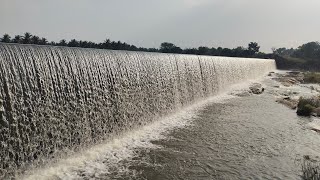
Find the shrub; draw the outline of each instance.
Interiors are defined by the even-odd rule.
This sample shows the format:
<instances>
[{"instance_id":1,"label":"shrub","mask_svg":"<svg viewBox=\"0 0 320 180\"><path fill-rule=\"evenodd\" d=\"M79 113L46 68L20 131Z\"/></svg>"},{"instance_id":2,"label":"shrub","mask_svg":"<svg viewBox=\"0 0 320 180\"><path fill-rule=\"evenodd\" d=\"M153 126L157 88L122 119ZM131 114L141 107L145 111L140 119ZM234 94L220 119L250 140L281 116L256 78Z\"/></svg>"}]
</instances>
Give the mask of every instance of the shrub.
<instances>
[{"instance_id":1,"label":"shrub","mask_svg":"<svg viewBox=\"0 0 320 180\"><path fill-rule=\"evenodd\" d=\"M301 97L299 100L297 111L297 114L300 116L310 116L314 109L318 107L318 102L314 99L311 98L305 99Z\"/></svg>"},{"instance_id":2,"label":"shrub","mask_svg":"<svg viewBox=\"0 0 320 180\"><path fill-rule=\"evenodd\" d=\"M312 72L308 72L304 73L304 83L320 83L320 73Z\"/></svg>"},{"instance_id":3,"label":"shrub","mask_svg":"<svg viewBox=\"0 0 320 180\"><path fill-rule=\"evenodd\" d=\"M309 156L305 156L302 166L302 179L305 180L320 180L320 167L318 163L311 160L310 161ZM307 157L308 157L309 158L305 158Z\"/></svg>"}]
</instances>

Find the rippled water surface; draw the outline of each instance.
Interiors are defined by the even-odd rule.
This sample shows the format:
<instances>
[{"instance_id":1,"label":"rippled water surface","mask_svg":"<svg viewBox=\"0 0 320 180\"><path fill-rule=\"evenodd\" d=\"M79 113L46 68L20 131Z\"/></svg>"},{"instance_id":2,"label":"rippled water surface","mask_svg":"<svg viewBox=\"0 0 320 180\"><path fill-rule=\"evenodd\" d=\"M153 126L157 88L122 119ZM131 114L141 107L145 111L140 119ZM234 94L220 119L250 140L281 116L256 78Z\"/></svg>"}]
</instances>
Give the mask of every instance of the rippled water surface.
<instances>
[{"instance_id":1,"label":"rippled water surface","mask_svg":"<svg viewBox=\"0 0 320 180\"><path fill-rule=\"evenodd\" d=\"M300 118L296 116L295 112L280 104L275 103L274 95L267 92L262 95L238 98L231 99L223 103L214 103L205 107L193 121L193 126L183 129L178 129L172 132L167 139L152 142L162 147L155 149L139 149L139 156L127 164L131 169L140 173L136 178L143 179L300 179L301 169L301 160L304 155L309 155L318 156L320 153L320 135L310 130L307 125L311 120L307 118ZM131 179L125 173L120 179Z\"/></svg>"}]
</instances>

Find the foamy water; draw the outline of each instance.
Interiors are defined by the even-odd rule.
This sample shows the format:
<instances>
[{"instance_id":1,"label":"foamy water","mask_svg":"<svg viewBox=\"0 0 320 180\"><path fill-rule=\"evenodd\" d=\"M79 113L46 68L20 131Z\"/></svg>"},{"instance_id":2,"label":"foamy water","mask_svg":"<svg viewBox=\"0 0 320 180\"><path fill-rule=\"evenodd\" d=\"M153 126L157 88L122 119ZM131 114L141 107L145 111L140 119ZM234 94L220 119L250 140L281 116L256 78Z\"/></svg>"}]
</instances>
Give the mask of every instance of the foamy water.
<instances>
[{"instance_id":1,"label":"foamy water","mask_svg":"<svg viewBox=\"0 0 320 180\"><path fill-rule=\"evenodd\" d=\"M117 173L122 174L127 173L134 176L136 174L130 170L126 166L122 166L120 162L126 160L130 161L136 154L136 148L145 148L152 149L161 147L153 144L152 141L163 139L165 139L167 134L174 129L181 128L185 128L192 125L192 120L196 117L199 110L209 104L216 103L221 103L236 96L229 95L231 91L245 90L251 82L246 82L235 85L230 88L230 91L210 98L181 110L176 113L158 120L135 131L131 131L120 137L115 138L112 140L93 147L85 151L80 152L66 159L61 159L56 163L47 165L46 167L30 171L17 179L31 180L40 179L81 179L84 177L89 177L93 178L97 175L102 174L111 174L116 169Z\"/></svg>"}]
</instances>

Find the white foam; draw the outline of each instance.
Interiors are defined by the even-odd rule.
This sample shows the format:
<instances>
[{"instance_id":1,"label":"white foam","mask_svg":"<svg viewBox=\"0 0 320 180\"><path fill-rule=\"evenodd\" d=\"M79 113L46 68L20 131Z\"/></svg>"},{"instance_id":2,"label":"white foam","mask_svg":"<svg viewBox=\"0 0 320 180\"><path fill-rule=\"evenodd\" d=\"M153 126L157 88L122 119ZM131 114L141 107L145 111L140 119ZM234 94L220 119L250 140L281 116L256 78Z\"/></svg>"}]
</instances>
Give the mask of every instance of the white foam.
<instances>
[{"instance_id":1,"label":"white foam","mask_svg":"<svg viewBox=\"0 0 320 180\"><path fill-rule=\"evenodd\" d=\"M235 98L235 96L227 94L232 91L247 88L251 82L246 82L231 87L229 91L200 102L183 109L176 113L166 117L133 131L125 133L122 137L114 138L114 139L103 144L97 145L87 150L78 153L66 159L60 159L57 163L51 164L46 167L30 171L23 176L18 178L19 179L33 180L42 179L81 179L85 177L95 178L99 174L103 174L107 175L111 173L112 169L116 169L118 173L129 171L126 167L120 167L119 162L123 160L129 160L133 158L136 153L135 149L140 148L159 148L159 146L155 145L150 141L164 139L169 132L174 129L190 126L192 125L192 120L197 116L197 112L209 104L214 103L221 103L231 98Z\"/></svg>"}]
</instances>

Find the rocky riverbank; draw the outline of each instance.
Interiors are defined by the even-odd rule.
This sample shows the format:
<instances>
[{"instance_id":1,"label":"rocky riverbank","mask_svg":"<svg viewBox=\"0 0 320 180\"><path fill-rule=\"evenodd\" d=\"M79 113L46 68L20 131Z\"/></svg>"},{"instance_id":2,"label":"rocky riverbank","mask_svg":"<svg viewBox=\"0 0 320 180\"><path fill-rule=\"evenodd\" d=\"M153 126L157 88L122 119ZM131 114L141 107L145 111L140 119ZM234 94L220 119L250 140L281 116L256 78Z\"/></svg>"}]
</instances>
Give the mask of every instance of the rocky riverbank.
<instances>
[{"instance_id":1,"label":"rocky riverbank","mask_svg":"<svg viewBox=\"0 0 320 180\"><path fill-rule=\"evenodd\" d=\"M310 84L310 74L305 72L292 71L290 72L283 72L271 73L269 74L270 78L276 81L278 84L273 86L274 90L273 93L276 97L276 102L280 103L286 106L291 109L296 111L297 115L300 116L312 117L318 119L320 116L320 85L317 83ZM310 128L310 129L320 133L320 124L314 123Z\"/></svg>"}]
</instances>

